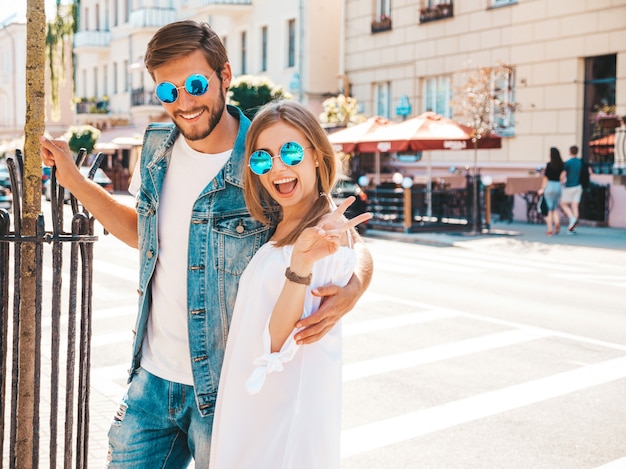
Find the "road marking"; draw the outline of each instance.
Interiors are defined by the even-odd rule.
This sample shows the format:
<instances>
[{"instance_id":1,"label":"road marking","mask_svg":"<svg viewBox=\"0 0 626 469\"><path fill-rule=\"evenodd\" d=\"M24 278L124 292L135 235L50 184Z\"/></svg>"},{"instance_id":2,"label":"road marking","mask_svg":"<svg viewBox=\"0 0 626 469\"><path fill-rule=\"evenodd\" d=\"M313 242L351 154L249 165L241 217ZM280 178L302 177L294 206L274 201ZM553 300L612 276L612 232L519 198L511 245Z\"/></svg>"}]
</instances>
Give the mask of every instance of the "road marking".
<instances>
[{"instance_id":1,"label":"road marking","mask_svg":"<svg viewBox=\"0 0 626 469\"><path fill-rule=\"evenodd\" d=\"M121 307L102 309L92 309L92 321L104 319L109 319L123 317L130 317L134 322L134 318L137 312L137 308L134 306L121 306ZM67 306L61 310L60 325L67 325L68 319ZM52 319L50 315L47 315L42 318L42 327L51 327ZM80 312L77 308L77 316L80 317ZM131 327L135 324L132 321Z\"/></svg>"},{"instance_id":2,"label":"road marking","mask_svg":"<svg viewBox=\"0 0 626 469\"><path fill-rule=\"evenodd\" d=\"M346 382L375 375L408 368L470 354L508 346L551 336L548 331L531 331L527 329L518 329L497 333L449 343L422 349L343 365L343 381Z\"/></svg>"},{"instance_id":3,"label":"road marking","mask_svg":"<svg viewBox=\"0 0 626 469\"><path fill-rule=\"evenodd\" d=\"M548 377L489 392L422 410L348 429L342 432L341 453L343 458L412 439L420 436L536 403L606 383L626 378L626 356L596 364L564 372Z\"/></svg>"},{"instance_id":4,"label":"road marking","mask_svg":"<svg viewBox=\"0 0 626 469\"><path fill-rule=\"evenodd\" d=\"M571 273L578 273L589 272L588 268L570 264L509 256L504 254L492 255L487 253L475 254L471 251L458 250L448 251L442 250L435 253L428 251L411 254L405 254L401 256L392 251L382 255L377 254L374 258L375 262L379 260L385 262L396 263L401 262L416 266L425 265L432 265L439 266L452 264L456 267L463 268L479 267L485 269L514 272L531 272L539 270L560 271Z\"/></svg>"},{"instance_id":5,"label":"road marking","mask_svg":"<svg viewBox=\"0 0 626 469\"><path fill-rule=\"evenodd\" d=\"M106 367L92 368L90 375L90 387L95 390L117 403L126 391L127 387L126 385L117 384L120 382L124 382L125 383L128 376L129 361L127 365L119 364Z\"/></svg>"},{"instance_id":6,"label":"road marking","mask_svg":"<svg viewBox=\"0 0 626 469\"><path fill-rule=\"evenodd\" d=\"M463 266L456 263L449 262L445 262L441 259L430 261L418 259L408 259L398 256L393 256L377 255L374 260L376 266L375 271L382 270L389 272L395 272L405 274L417 274L425 271L437 271L463 273L477 273L482 271L474 267Z\"/></svg>"},{"instance_id":7,"label":"road marking","mask_svg":"<svg viewBox=\"0 0 626 469\"><path fill-rule=\"evenodd\" d=\"M457 313L446 310L433 310L383 318L344 324L342 334L344 337L348 337L388 329L399 328L401 327L435 321L458 316Z\"/></svg>"},{"instance_id":8,"label":"road marking","mask_svg":"<svg viewBox=\"0 0 626 469\"><path fill-rule=\"evenodd\" d=\"M95 334L92 336L91 343L92 347L104 346L123 342L127 344L131 344L133 340L133 334L131 330L123 330L125 331L103 334Z\"/></svg>"},{"instance_id":9,"label":"road marking","mask_svg":"<svg viewBox=\"0 0 626 469\"><path fill-rule=\"evenodd\" d=\"M556 337L565 338L574 341L596 345L602 347L609 348L626 352L626 345L599 340L583 336L561 332L560 331L525 325L521 323L480 315L459 310L445 309L447 311L453 312L459 316L479 321L505 326L511 328L515 328L524 329L530 331L535 331L540 334L547 333ZM371 296L365 294L360 301L364 298L369 302L374 301L386 301L428 310L434 307L429 304L405 299L401 299L391 296L372 292ZM443 308L436 309L443 311Z\"/></svg>"},{"instance_id":10,"label":"road marking","mask_svg":"<svg viewBox=\"0 0 626 469\"><path fill-rule=\"evenodd\" d=\"M578 281L586 283L592 282L601 285L622 288L626 287L626 276L622 275L586 274L588 275L564 274L552 275L557 278Z\"/></svg>"}]
</instances>

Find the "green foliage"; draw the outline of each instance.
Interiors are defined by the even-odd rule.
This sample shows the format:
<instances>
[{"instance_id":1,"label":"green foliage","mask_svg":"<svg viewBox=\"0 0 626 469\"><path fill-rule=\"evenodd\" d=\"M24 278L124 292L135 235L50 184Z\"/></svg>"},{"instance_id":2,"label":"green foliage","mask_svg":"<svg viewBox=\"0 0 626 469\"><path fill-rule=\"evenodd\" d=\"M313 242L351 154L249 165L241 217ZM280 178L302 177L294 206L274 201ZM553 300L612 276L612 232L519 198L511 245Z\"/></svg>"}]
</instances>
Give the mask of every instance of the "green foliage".
<instances>
[{"instance_id":1,"label":"green foliage","mask_svg":"<svg viewBox=\"0 0 626 469\"><path fill-rule=\"evenodd\" d=\"M324 110L319 116L320 122L327 124L338 124L342 125L357 124L365 120L365 116L358 113L358 104L357 100L351 97L347 97L341 94L336 97L332 97L327 99L322 103Z\"/></svg>"},{"instance_id":2,"label":"green foliage","mask_svg":"<svg viewBox=\"0 0 626 469\"><path fill-rule=\"evenodd\" d=\"M84 125L80 126L74 126L70 127L65 135L67 139L69 147L74 153L78 153L81 148L85 148L88 154L92 153L96 143L101 134L101 130L89 125Z\"/></svg>"},{"instance_id":3,"label":"green foliage","mask_svg":"<svg viewBox=\"0 0 626 469\"><path fill-rule=\"evenodd\" d=\"M269 102L281 99L292 99L292 96L281 87L276 85L265 77L249 75L243 75L231 82L231 87L228 93L228 97L229 103L238 106L247 117L252 119L261 106Z\"/></svg>"},{"instance_id":4,"label":"green foliage","mask_svg":"<svg viewBox=\"0 0 626 469\"><path fill-rule=\"evenodd\" d=\"M56 15L53 21L47 24L46 45L46 51L50 76L52 111L56 118L60 112L59 101L59 89L60 83L64 78L66 54L72 50L66 52L66 45L71 43L73 35L77 27L77 21L75 20L77 13L77 3L73 3L69 5L62 5L61 0L57 0L56 5Z\"/></svg>"}]
</instances>

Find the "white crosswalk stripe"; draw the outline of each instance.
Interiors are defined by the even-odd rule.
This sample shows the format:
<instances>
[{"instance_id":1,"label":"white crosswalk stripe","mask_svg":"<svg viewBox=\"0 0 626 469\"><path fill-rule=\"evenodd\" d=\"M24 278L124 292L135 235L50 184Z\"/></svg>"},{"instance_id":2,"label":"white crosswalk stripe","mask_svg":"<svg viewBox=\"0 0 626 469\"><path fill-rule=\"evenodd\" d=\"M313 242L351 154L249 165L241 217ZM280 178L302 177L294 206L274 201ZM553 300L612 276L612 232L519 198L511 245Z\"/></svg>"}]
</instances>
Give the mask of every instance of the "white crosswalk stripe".
<instances>
[{"instance_id":1,"label":"white crosswalk stripe","mask_svg":"<svg viewBox=\"0 0 626 469\"><path fill-rule=\"evenodd\" d=\"M342 456L345 457L402 441L473 420L482 418L600 384L626 378L626 356L569 371L545 378L498 390L377 422L346 430L342 434Z\"/></svg>"}]
</instances>

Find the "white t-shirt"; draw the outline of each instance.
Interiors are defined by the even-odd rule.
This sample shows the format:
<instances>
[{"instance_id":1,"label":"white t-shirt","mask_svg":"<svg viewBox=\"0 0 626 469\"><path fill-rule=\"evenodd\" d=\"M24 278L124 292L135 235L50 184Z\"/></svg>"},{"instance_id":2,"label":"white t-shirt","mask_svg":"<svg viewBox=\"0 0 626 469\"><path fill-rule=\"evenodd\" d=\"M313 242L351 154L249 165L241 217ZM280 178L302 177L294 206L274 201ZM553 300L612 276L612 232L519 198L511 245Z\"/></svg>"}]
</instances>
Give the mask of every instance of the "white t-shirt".
<instances>
[{"instance_id":1,"label":"white t-shirt","mask_svg":"<svg viewBox=\"0 0 626 469\"><path fill-rule=\"evenodd\" d=\"M157 211L158 223L158 257L151 285L152 299L151 309L142 348L141 366L149 372L163 379L187 385L193 385L189 345L187 303L188 238L193 206L199 194L217 174L231 155L232 150L217 154L206 154L192 150L183 137L179 137L175 142L161 192ZM138 191L141 183L139 170L135 170L128 190L135 196Z\"/></svg>"}]
</instances>

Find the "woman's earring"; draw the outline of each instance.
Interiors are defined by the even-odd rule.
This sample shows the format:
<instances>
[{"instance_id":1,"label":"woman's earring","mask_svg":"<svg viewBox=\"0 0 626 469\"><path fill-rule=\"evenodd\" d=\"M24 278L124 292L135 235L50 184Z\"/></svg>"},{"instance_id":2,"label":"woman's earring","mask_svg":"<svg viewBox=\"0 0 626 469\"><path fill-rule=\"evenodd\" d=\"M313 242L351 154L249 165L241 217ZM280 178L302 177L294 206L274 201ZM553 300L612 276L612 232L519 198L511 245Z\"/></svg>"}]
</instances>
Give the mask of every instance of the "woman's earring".
<instances>
[{"instance_id":1,"label":"woman's earring","mask_svg":"<svg viewBox=\"0 0 626 469\"><path fill-rule=\"evenodd\" d=\"M315 165L317 167L319 167L319 161L316 160Z\"/></svg>"}]
</instances>

